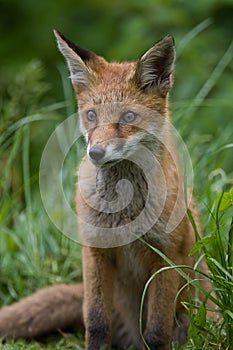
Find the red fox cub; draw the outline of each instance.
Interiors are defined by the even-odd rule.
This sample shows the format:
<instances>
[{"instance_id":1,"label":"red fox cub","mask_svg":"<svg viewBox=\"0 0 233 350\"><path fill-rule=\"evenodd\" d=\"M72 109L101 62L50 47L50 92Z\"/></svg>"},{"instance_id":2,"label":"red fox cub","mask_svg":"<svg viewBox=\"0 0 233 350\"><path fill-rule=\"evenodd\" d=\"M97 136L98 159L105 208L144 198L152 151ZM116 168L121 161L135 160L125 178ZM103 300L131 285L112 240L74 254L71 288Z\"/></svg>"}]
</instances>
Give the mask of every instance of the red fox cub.
<instances>
[{"instance_id":1,"label":"red fox cub","mask_svg":"<svg viewBox=\"0 0 233 350\"><path fill-rule=\"evenodd\" d=\"M81 130L87 144L87 152L80 166L75 200L76 204L80 237L82 241L83 268L84 284L62 285L45 288L15 304L3 308L0 312L0 336L18 338L37 338L56 329L65 329L71 326L85 327L85 350L111 349L113 345L121 349L133 345L138 349L146 348L160 350L170 350L172 341L182 344L187 338L188 318L183 309L181 302L188 299L184 290L176 297L186 282L175 269L165 269L153 278L148 287L142 318L143 338L140 334L139 319L141 298L146 282L156 271L168 265L160 255L155 253L150 246L157 248L175 264L194 266L194 258L189 256L189 252L195 241L195 235L186 213L182 178L178 169L171 134L171 127L168 109L168 95L173 83L175 50L173 37L169 35L160 40L135 62L109 63L99 56L76 45L59 33L55 31L59 49L66 59L69 68L74 89L77 95ZM195 209L195 204L191 200L190 207L197 223L198 219ZM211 289L207 281L201 281L203 289ZM200 268L207 273L207 268L203 260ZM176 301L176 315L174 315L174 305ZM195 275L189 272L191 279Z\"/></svg>"}]
</instances>

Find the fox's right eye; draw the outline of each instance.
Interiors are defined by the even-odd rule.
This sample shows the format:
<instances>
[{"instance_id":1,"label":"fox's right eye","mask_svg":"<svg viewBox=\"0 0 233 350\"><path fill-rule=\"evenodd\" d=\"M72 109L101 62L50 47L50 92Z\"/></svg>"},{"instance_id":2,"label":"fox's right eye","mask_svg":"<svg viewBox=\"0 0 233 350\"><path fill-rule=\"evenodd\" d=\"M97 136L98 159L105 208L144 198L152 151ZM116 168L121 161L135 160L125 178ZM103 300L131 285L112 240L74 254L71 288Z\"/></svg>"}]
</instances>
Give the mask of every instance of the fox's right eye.
<instances>
[{"instance_id":1,"label":"fox's right eye","mask_svg":"<svg viewBox=\"0 0 233 350\"><path fill-rule=\"evenodd\" d=\"M86 116L88 121L93 122L95 122L97 120L97 116L95 111L93 110L89 110L88 112L87 110Z\"/></svg>"}]
</instances>

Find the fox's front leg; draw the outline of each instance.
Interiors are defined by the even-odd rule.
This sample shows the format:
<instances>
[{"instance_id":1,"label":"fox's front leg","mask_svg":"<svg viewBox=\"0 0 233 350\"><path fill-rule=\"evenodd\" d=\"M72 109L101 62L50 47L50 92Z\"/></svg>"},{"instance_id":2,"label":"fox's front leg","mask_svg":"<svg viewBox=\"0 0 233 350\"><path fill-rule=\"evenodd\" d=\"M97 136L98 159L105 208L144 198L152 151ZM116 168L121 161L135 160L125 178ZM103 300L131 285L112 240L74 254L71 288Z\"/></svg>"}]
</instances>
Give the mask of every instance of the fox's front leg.
<instances>
[{"instance_id":1,"label":"fox's front leg","mask_svg":"<svg viewBox=\"0 0 233 350\"><path fill-rule=\"evenodd\" d=\"M84 290L84 320L86 332L85 336L86 344L85 349L88 350L110 349L111 345L111 329L112 307L113 296L114 270L111 261L110 251L106 249L100 249L88 247L84 247L82 252L83 256Z\"/></svg>"},{"instance_id":2,"label":"fox's front leg","mask_svg":"<svg viewBox=\"0 0 233 350\"><path fill-rule=\"evenodd\" d=\"M175 297L178 291L179 281L179 275L173 270L167 270L169 271L164 271L155 276L155 277L151 282L148 288L148 293L147 316L146 325L144 333L144 339L146 343L150 350L171 350L171 345L173 328L174 318L174 303Z\"/></svg>"}]
</instances>

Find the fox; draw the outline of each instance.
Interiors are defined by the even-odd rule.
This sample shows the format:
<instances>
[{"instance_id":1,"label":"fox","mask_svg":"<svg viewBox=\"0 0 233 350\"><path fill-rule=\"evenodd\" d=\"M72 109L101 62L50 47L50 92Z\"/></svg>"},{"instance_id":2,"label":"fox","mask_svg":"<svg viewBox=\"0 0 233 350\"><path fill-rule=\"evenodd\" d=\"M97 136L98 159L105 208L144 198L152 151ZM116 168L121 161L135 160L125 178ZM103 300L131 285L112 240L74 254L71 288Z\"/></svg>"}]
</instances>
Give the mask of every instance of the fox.
<instances>
[{"instance_id":1,"label":"fox","mask_svg":"<svg viewBox=\"0 0 233 350\"><path fill-rule=\"evenodd\" d=\"M184 180L178 165L176 148L172 139L172 127L169 110L169 94L174 82L175 58L175 45L173 36L168 35L158 41L135 62L108 62L102 57L75 44L58 31L54 31L58 46L67 63L74 90L77 97L80 128L86 143L86 152L79 166L75 197L79 237L82 243L83 283L63 284L46 287L14 304L3 307L0 311L0 336L4 338L13 338L38 339L56 330L65 330L70 328L85 329L85 350L110 349L114 347L121 349L133 346L137 349L170 350L173 343L184 344L187 340L189 321L184 305L189 299L189 292L185 286L187 282L175 268L171 268L165 256L177 266L181 266L190 279L195 279L195 257L188 254L196 241L194 229L188 217L185 196ZM208 266L203 258L200 263L200 269L203 273L200 283L202 290L211 291L211 283L204 276L208 275ZM191 194L188 205L192 213L199 233L201 234L201 227L195 200ZM140 310L144 290L145 294L142 312Z\"/></svg>"}]
</instances>

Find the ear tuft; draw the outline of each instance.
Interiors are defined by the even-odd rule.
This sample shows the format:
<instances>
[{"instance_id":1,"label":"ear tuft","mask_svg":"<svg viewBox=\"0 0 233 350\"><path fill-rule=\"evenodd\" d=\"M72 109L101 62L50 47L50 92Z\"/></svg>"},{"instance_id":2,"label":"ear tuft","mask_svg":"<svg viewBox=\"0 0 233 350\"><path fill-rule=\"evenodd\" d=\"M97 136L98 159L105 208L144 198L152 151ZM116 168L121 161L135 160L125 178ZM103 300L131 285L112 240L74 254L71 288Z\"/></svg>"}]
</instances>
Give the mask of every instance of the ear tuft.
<instances>
[{"instance_id":1,"label":"ear tuft","mask_svg":"<svg viewBox=\"0 0 233 350\"><path fill-rule=\"evenodd\" d=\"M88 65L88 61L96 56L95 54L76 45L62 34L54 29L54 34L57 40L58 48L65 58L67 62L70 72L70 77L74 85L81 88L87 88L94 76L94 74Z\"/></svg>"},{"instance_id":2,"label":"ear tuft","mask_svg":"<svg viewBox=\"0 0 233 350\"><path fill-rule=\"evenodd\" d=\"M87 61L96 56L94 53L88 50L84 49L79 46L75 44L70 40L66 38L63 34L56 30L54 30L54 34L57 39L58 43L60 39L62 40L84 61Z\"/></svg>"},{"instance_id":3,"label":"ear tuft","mask_svg":"<svg viewBox=\"0 0 233 350\"><path fill-rule=\"evenodd\" d=\"M137 64L136 71L136 81L140 88L146 92L150 92L152 93L157 91L162 94L166 94L171 88L173 83L173 76L175 57L175 49L174 40L171 35L167 35L148 50L139 60Z\"/></svg>"}]
</instances>

